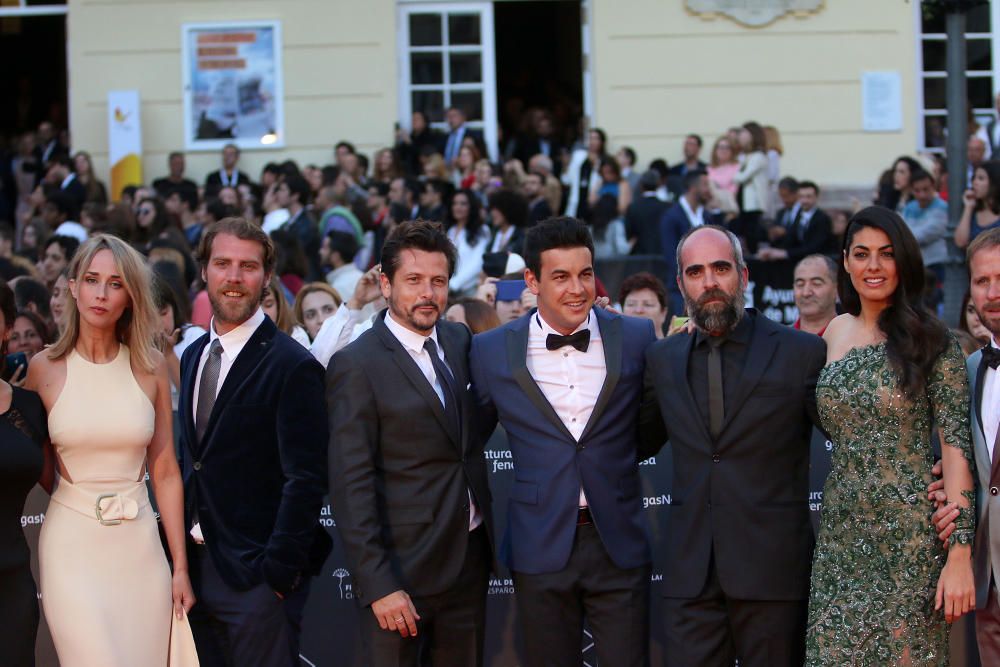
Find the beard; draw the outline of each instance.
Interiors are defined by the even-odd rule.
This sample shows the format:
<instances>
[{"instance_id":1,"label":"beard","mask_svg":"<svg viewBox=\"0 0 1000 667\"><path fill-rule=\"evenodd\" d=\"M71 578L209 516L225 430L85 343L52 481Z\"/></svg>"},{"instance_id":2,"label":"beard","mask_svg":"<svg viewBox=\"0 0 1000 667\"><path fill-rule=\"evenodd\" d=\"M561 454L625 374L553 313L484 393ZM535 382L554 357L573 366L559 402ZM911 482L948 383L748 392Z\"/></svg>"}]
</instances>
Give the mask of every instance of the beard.
<instances>
[{"instance_id":1,"label":"beard","mask_svg":"<svg viewBox=\"0 0 1000 667\"><path fill-rule=\"evenodd\" d=\"M389 298L389 308L393 316L398 322L407 324L412 330L423 332L429 332L433 330L441 316L441 310L440 305L431 301L423 301L415 304L407 310ZM416 309L428 306L433 307L436 311L432 314L426 314Z\"/></svg>"},{"instance_id":2,"label":"beard","mask_svg":"<svg viewBox=\"0 0 1000 667\"><path fill-rule=\"evenodd\" d=\"M718 288L706 291L696 300L690 298L686 291L683 294L687 310L695 324L702 331L720 334L725 334L733 330L743 316L745 305L745 297L741 285L735 293L730 294ZM721 303L707 303L714 299L722 299Z\"/></svg>"},{"instance_id":3,"label":"beard","mask_svg":"<svg viewBox=\"0 0 1000 667\"><path fill-rule=\"evenodd\" d=\"M238 325L250 319L262 302L264 295L264 289L258 294L245 293L243 297L236 301L227 299L220 294L227 289L223 287L216 292L207 291L214 317L223 322Z\"/></svg>"},{"instance_id":4,"label":"beard","mask_svg":"<svg viewBox=\"0 0 1000 667\"><path fill-rule=\"evenodd\" d=\"M982 312L974 306L974 307L982 325L996 338L1000 339L1000 317L989 317L989 312ZM986 307L997 308L1000 306L997 302L987 302L984 306L984 311Z\"/></svg>"}]
</instances>

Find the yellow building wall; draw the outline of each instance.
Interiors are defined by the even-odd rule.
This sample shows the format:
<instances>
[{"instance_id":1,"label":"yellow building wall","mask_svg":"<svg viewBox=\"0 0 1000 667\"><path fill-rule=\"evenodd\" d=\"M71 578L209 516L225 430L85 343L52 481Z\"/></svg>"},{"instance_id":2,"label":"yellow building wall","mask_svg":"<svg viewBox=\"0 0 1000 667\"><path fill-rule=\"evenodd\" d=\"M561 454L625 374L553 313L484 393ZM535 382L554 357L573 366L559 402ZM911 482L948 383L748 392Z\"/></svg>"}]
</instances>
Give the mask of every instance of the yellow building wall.
<instances>
[{"instance_id":1,"label":"yellow building wall","mask_svg":"<svg viewBox=\"0 0 1000 667\"><path fill-rule=\"evenodd\" d=\"M255 181L266 161L292 159L302 164L332 164L334 143L345 138L369 155L392 142L397 110L396 33L396 4L391 0L84 0L68 0L68 40L70 128L74 148L91 152L100 177L108 179L107 91L119 89L138 89L142 103L143 173L147 183L167 173L167 153L184 149L181 46L181 25L186 23L249 20L280 20L282 24L286 146L278 149L244 149L240 165ZM219 151L187 152L187 175L200 183L208 172L219 168Z\"/></svg>"},{"instance_id":2,"label":"yellow building wall","mask_svg":"<svg viewBox=\"0 0 1000 667\"><path fill-rule=\"evenodd\" d=\"M702 135L706 143L703 157L707 162L712 142L729 127L753 120L779 128L785 149L781 172L832 186L870 187L898 155L915 153L918 144L917 61L917 26L913 1L828 0L818 13L800 17L788 15L763 28L749 28L723 17L707 19L686 11L684 0L592 0L593 71L595 123L607 131L613 148L631 144L643 165L656 156L664 156L671 164L680 160L683 137L691 131ZM898 133L870 133L862 131L862 71L891 70L901 72L903 129Z\"/></svg>"}]
</instances>

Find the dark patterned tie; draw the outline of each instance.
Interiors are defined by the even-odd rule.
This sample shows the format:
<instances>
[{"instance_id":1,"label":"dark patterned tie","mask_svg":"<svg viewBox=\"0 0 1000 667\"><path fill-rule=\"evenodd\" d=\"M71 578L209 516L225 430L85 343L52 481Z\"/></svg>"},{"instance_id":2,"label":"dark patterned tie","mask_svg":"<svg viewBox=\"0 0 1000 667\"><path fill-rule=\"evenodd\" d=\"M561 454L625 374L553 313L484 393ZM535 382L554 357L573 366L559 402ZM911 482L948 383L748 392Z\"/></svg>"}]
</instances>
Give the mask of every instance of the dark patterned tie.
<instances>
[{"instance_id":1,"label":"dark patterned tie","mask_svg":"<svg viewBox=\"0 0 1000 667\"><path fill-rule=\"evenodd\" d=\"M202 374L199 386L199 392L196 415L196 432L199 444L202 441L213 409L217 394L218 383L221 367L221 357L223 350L220 340L216 338L211 344L208 357L202 370Z\"/></svg>"},{"instance_id":2,"label":"dark patterned tie","mask_svg":"<svg viewBox=\"0 0 1000 667\"><path fill-rule=\"evenodd\" d=\"M424 348L430 356L435 373L441 386L444 397L444 410L447 417L455 428L457 434L461 433L460 413L458 409L458 394L450 371L439 357L436 344L433 339L429 338L424 342Z\"/></svg>"}]
</instances>

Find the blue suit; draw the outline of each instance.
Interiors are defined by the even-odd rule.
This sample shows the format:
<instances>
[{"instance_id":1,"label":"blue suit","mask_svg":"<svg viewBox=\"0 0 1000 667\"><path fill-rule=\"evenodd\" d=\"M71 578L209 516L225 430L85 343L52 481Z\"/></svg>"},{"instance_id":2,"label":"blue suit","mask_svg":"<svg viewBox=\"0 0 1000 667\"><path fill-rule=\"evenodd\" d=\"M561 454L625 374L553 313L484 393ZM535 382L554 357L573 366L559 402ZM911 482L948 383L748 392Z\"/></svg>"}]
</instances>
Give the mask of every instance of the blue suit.
<instances>
[{"instance_id":1,"label":"blue suit","mask_svg":"<svg viewBox=\"0 0 1000 667\"><path fill-rule=\"evenodd\" d=\"M637 454L637 418L642 389L645 350L655 339L651 322L594 309L603 343L607 368L606 380L579 442L568 431L533 379L525 363L532 312L497 329L473 337L470 366L474 389L488 436L499 418L508 436L515 468L500 558L512 571L527 574L556 573L565 567L573 550L580 487L584 490L594 522L605 550L618 568L636 568L650 563L650 551L642 510Z\"/></svg>"}]
</instances>

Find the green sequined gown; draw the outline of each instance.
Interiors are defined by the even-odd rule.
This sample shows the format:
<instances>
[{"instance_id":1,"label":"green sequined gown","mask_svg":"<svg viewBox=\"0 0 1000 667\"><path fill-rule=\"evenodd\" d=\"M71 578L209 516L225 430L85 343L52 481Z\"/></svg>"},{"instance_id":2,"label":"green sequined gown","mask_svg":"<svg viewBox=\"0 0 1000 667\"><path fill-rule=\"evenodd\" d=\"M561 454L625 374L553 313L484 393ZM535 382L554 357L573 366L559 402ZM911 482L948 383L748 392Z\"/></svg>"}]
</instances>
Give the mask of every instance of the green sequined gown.
<instances>
[{"instance_id":1,"label":"green sequined gown","mask_svg":"<svg viewBox=\"0 0 1000 667\"><path fill-rule=\"evenodd\" d=\"M901 392L883 343L853 349L842 359L827 365L820 374L816 391L821 422L834 443L831 471L824 488L823 510L812 569L807 638L807 665L837 666L948 665L948 628L942 611L934 612L935 590L946 558L929 518L933 510L925 491L932 478L933 454L929 436L935 419L947 445L961 448L972 466L968 413L969 393L964 357L954 339L938 360L922 400L907 399ZM953 540L970 544L974 533L974 512L962 512Z\"/></svg>"}]
</instances>

